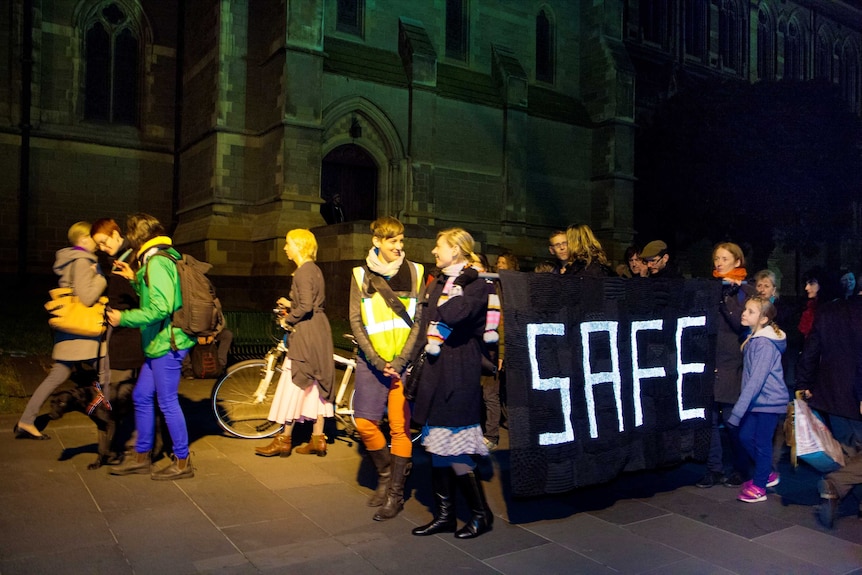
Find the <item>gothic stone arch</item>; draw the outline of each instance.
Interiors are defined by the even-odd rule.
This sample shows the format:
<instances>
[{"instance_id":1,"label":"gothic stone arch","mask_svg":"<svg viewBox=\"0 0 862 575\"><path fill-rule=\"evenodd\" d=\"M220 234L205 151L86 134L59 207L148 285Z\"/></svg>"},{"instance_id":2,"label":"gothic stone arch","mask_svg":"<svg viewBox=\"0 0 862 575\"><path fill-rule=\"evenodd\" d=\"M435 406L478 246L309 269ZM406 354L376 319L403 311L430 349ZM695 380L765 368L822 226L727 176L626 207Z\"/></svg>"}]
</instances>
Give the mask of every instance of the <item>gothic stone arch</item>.
<instances>
[{"instance_id":1,"label":"gothic stone arch","mask_svg":"<svg viewBox=\"0 0 862 575\"><path fill-rule=\"evenodd\" d=\"M326 157L330 152L343 145L352 144L361 148L373 159L378 169L376 201L376 213L380 215L389 214L397 216L404 211L409 187L409 173L404 146L393 123L383 110L367 99L360 97L349 97L332 103L324 110L322 119L323 133L321 148L321 157Z\"/></svg>"}]
</instances>

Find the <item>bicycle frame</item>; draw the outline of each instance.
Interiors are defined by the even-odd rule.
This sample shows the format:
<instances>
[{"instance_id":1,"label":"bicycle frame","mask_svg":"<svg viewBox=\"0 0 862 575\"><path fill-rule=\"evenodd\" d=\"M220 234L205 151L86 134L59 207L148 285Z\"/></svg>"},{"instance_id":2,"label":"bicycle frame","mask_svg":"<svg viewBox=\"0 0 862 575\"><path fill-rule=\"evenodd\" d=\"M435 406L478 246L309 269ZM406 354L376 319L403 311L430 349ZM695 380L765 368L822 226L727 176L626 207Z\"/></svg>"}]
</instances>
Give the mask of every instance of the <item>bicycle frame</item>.
<instances>
[{"instance_id":1,"label":"bicycle frame","mask_svg":"<svg viewBox=\"0 0 862 575\"><path fill-rule=\"evenodd\" d=\"M260 359L240 362L229 368L224 376L215 383L211 399L214 412L219 425L227 432L244 438L259 438L271 436L282 428L267 418L274 395L271 386L276 373L289 376L288 335L286 334ZM349 333L344 335L354 344L354 357L347 357L334 353L333 360L339 372L344 369L338 385L333 409L335 418L343 424L349 435L355 432L352 379L356 368L356 342Z\"/></svg>"},{"instance_id":2,"label":"bicycle frame","mask_svg":"<svg viewBox=\"0 0 862 575\"><path fill-rule=\"evenodd\" d=\"M337 354L333 354L334 361L339 364L345 366L345 371L338 389L335 401L335 416L344 423L347 423L346 420L352 417L354 412L349 402L343 405L344 396L348 388L350 378L356 366L356 362L355 358L347 358Z\"/></svg>"},{"instance_id":3,"label":"bicycle frame","mask_svg":"<svg viewBox=\"0 0 862 575\"><path fill-rule=\"evenodd\" d=\"M287 338L285 335L273 349L268 352L265 357L265 366L263 370L261 380L257 390L255 391L254 398L255 403L261 403L265 400L267 391L274 375L276 363L280 357L284 357L287 351L287 347L286 342Z\"/></svg>"}]
</instances>

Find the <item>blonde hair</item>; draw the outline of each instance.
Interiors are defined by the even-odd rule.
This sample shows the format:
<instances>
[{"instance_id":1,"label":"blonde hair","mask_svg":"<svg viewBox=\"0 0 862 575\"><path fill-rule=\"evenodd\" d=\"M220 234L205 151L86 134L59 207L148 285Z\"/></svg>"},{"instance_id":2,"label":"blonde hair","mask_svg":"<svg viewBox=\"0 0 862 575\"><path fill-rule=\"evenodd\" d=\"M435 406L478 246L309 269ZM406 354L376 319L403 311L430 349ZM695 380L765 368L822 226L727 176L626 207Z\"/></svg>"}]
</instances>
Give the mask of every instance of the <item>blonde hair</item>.
<instances>
[{"instance_id":1,"label":"blonde hair","mask_svg":"<svg viewBox=\"0 0 862 575\"><path fill-rule=\"evenodd\" d=\"M580 261L589 266L594 260L605 266L609 265L605 251L589 226L585 224L574 224L567 227L566 235L570 256L568 261Z\"/></svg>"},{"instance_id":2,"label":"blonde hair","mask_svg":"<svg viewBox=\"0 0 862 575\"><path fill-rule=\"evenodd\" d=\"M723 243L716 244L712 254L714 259L716 253L719 249L723 249L727 251L732 255L734 259L740 261L739 267L745 267L745 260L744 253L740 246L731 242L721 242Z\"/></svg>"},{"instance_id":3,"label":"blonde hair","mask_svg":"<svg viewBox=\"0 0 862 575\"><path fill-rule=\"evenodd\" d=\"M750 302L755 303L759 308L761 317L767 317L767 322L766 326L772 326L777 335L781 336L782 331L774 321L777 314L777 311L773 303L767 298L756 296L752 296L746 299L746 305ZM759 325L752 329L752 332L741 345L739 349L744 349L745 346L754 335L761 329Z\"/></svg>"},{"instance_id":4,"label":"blonde hair","mask_svg":"<svg viewBox=\"0 0 862 575\"><path fill-rule=\"evenodd\" d=\"M76 246L81 238L90 235L91 225L89 222L84 221L80 221L73 224L68 230L67 236L69 241L72 246Z\"/></svg>"},{"instance_id":5,"label":"blonde hair","mask_svg":"<svg viewBox=\"0 0 862 575\"><path fill-rule=\"evenodd\" d=\"M290 241L295 245L300 256L304 259L315 261L317 255L318 245L315 237L308 229L293 229L288 232L286 236L286 241Z\"/></svg>"},{"instance_id":6,"label":"blonde hair","mask_svg":"<svg viewBox=\"0 0 862 575\"><path fill-rule=\"evenodd\" d=\"M755 284L761 280L768 279L772 284L775 288L775 298L778 299L779 295L779 291L777 279L776 275L773 271L768 269L763 270L759 271L754 275L754 280Z\"/></svg>"},{"instance_id":7,"label":"blonde hair","mask_svg":"<svg viewBox=\"0 0 862 575\"><path fill-rule=\"evenodd\" d=\"M461 228L451 228L438 232L437 239L442 239L451 247L458 248L461 258L466 260L471 264L477 264L481 265L481 260L478 255L474 252L475 246L475 242L472 236L465 230Z\"/></svg>"},{"instance_id":8,"label":"blonde hair","mask_svg":"<svg viewBox=\"0 0 862 575\"><path fill-rule=\"evenodd\" d=\"M392 238L404 233L404 226L397 218L390 216L383 216L371 222L370 227L372 236L381 239L387 239Z\"/></svg>"}]
</instances>

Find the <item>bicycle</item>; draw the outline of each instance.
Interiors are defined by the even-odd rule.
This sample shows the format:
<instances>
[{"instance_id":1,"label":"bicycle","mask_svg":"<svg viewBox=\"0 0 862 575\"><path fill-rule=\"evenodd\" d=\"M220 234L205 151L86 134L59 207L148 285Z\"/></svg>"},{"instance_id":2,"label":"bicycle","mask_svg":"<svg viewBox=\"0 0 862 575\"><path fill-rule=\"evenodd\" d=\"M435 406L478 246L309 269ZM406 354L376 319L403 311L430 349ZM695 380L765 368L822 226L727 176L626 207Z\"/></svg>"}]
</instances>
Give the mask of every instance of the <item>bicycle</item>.
<instances>
[{"instance_id":1,"label":"bicycle","mask_svg":"<svg viewBox=\"0 0 862 575\"><path fill-rule=\"evenodd\" d=\"M264 358L241 361L229 367L227 371L215 384L211 397L211 404L218 424L225 431L240 438L259 439L279 434L284 426L268 419L276 388L272 383L279 381L287 360L289 327L281 321L285 311L278 309L273 309L277 323L285 332ZM344 427L348 435L352 435L356 428L353 416L354 383L353 376L356 364L357 345L351 333L343 336L352 342L353 350L352 358L333 353L336 371L340 376L334 407L335 417Z\"/></svg>"}]
</instances>

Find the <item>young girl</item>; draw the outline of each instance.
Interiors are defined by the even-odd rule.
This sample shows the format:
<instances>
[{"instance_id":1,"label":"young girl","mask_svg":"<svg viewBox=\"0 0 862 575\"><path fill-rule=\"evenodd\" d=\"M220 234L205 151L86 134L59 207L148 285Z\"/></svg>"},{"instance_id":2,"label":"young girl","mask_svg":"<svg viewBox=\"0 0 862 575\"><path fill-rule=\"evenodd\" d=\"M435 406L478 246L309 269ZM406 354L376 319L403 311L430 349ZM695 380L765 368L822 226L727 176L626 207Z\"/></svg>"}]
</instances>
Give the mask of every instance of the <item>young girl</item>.
<instances>
[{"instance_id":1,"label":"young girl","mask_svg":"<svg viewBox=\"0 0 862 575\"><path fill-rule=\"evenodd\" d=\"M774 305L766 298L755 296L747 300L741 318L741 324L748 327L753 331L742 345L744 360L741 392L727 423L740 428L739 433L740 440L755 464L754 478L743 483L737 499L744 502L766 501L766 487L771 485L772 455L772 440L780 414L785 412L790 397L784 379L781 358L786 348L786 336L773 321L776 313Z\"/></svg>"}]
</instances>

